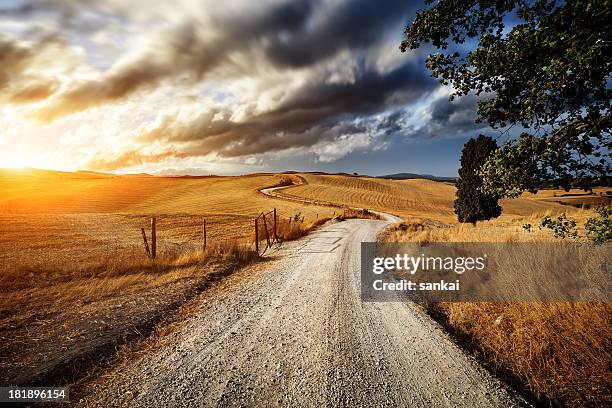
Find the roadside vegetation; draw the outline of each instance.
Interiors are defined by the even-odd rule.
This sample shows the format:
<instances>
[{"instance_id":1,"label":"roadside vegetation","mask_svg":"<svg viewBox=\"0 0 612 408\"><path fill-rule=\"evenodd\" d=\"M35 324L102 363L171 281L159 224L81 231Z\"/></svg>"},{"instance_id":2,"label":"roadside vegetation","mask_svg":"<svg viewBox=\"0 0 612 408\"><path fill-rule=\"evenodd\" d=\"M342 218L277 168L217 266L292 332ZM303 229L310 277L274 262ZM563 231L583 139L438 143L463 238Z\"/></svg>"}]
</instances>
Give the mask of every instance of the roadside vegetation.
<instances>
[{"instance_id":1,"label":"roadside vegetation","mask_svg":"<svg viewBox=\"0 0 612 408\"><path fill-rule=\"evenodd\" d=\"M322 217L318 217L313 220L305 221L304 217L299 213L289 218L280 218L278 225L278 235L282 241L288 241L296 239L306 235L313 230L329 221L341 221L351 219L373 219L378 220L382 219L379 215L367 209L344 208L336 210L332 216ZM337 210L338 214L334 214Z\"/></svg>"},{"instance_id":2,"label":"roadside vegetation","mask_svg":"<svg viewBox=\"0 0 612 408\"><path fill-rule=\"evenodd\" d=\"M581 302L446 302L422 304L427 311L456 335L459 340L479 355L489 368L546 404L577 406L606 406L611 402L612 372L610 367L612 344L612 307L609 303ZM475 226L470 224L436 225L425 219L413 219L400 224L387 231L381 239L388 242L418 242L424 244L438 242L561 242L564 238L556 237L546 228L527 231L522 225L535 224L542 219L552 215L548 212L504 222L492 221L479 223ZM587 221L594 216L594 211L582 211L574 214L578 231L583 232ZM539 247L534 246L533 250L537 252Z\"/></svg>"}]
</instances>

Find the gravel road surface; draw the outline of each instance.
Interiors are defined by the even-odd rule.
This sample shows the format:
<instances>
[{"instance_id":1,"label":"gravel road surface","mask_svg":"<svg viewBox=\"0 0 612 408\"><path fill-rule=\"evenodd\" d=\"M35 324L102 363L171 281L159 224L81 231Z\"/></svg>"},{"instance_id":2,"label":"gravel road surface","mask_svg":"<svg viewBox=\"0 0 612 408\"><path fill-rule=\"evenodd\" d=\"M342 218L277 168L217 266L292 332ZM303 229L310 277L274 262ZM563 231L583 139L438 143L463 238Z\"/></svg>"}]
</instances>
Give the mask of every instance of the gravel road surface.
<instances>
[{"instance_id":1,"label":"gravel road surface","mask_svg":"<svg viewBox=\"0 0 612 408\"><path fill-rule=\"evenodd\" d=\"M272 255L278 259L263 270L204 300L200 308L165 345L131 361L111 376L80 404L88 406L104 406L115 405L172 407L187 406L218 407L248 406L345 407L421 407L444 406L460 407L523 406L508 391L451 341L441 328L415 305L403 303L363 303L360 299L360 242L374 241L378 231L398 219L387 215L387 221L351 220L327 224L316 232L300 240L285 244Z\"/></svg>"}]
</instances>

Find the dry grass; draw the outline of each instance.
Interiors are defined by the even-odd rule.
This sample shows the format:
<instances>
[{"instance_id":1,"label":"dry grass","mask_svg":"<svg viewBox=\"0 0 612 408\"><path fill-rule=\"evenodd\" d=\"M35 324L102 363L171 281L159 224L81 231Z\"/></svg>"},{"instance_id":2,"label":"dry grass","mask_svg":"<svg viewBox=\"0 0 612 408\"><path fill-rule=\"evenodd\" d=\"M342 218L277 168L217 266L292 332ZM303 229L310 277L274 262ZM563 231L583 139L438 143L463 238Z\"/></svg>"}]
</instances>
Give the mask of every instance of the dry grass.
<instances>
[{"instance_id":1,"label":"dry grass","mask_svg":"<svg viewBox=\"0 0 612 408\"><path fill-rule=\"evenodd\" d=\"M316 217L314 220L306 221L301 214L296 214L292 217L281 217L278 222L277 229L278 237L283 241L288 241L297 239L306 235L313 230L331 220L362 219L381 219L380 216L366 209L360 209L346 208L341 211L339 209L337 214L334 213L332 217Z\"/></svg>"},{"instance_id":2,"label":"dry grass","mask_svg":"<svg viewBox=\"0 0 612 408\"><path fill-rule=\"evenodd\" d=\"M482 352L486 361L496 370L515 379L537 397L543 397L554 403L572 406L609 406L612 401L612 305L608 303L532 302L454 302L425 305L431 313L439 317L457 334ZM534 224L546 212L510 221L491 221L472 225L433 226L417 219L408 221L388 232L383 239L392 242L558 242L549 232L536 229L530 234L520 226L528 221ZM571 215L581 223L593 213L587 211L580 211Z\"/></svg>"},{"instance_id":3,"label":"dry grass","mask_svg":"<svg viewBox=\"0 0 612 408\"><path fill-rule=\"evenodd\" d=\"M533 302L495 303L464 303L443 303L433 306L437 312L443 314L448 325L458 332L468 337L471 342L483 351L488 362L503 372L509 372L537 396L543 396L562 405L577 406L607 406L611 405L612 373L610 367L612 344L612 305L605 303Z\"/></svg>"},{"instance_id":4,"label":"dry grass","mask_svg":"<svg viewBox=\"0 0 612 408\"><path fill-rule=\"evenodd\" d=\"M556 189L547 189L539 191L536 195L529 194L525 194L526 197L543 201L559 203L568 206L587 209L598 206L608 205L612 205L612 189L604 187L593 188L592 193L577 189L571 189L568 191L564 191Z\"/></svg>"},{"instance_id":5,"label":"dry grass","mask_svg":"<svg viewBox=\"0 0 612 408\"><path fill-rule=\"evenodd\" d=\"M255 260L253 220L259 213L277 207L280 214L302 213L307 223L333 215L333 209L270 198L260 193L258 189L279 184L290 184L296 176L263 174L238 177L175 177L121 176L87 173L68 173L32 170L0 170L0 350L0 384L27 383L45 378L60 381L63 376L90 363L78 360L102 351L148 330L162 314L174 309L204 286L212 278ZM149 218L153 215L157 216L158 258L153 262L145 256L140 230L143 226L149 234ZM202 221L207 220L208 249L202 254Z\"/></svg>"},{"instance_id":6,"label":"dry grass","mask_svg":"<svg viewBox=\"0 0 612 408\"><path fill-rule=\"evenodd\" d=\"M129 254L128 249L119 256L95 264L67 265L61 270L32 269L25 275L18 270L14 273L3 273L0 285L0 336L3 340L0 347L0 384L51 384L70 379L115 350L116 346L132 338L137 338L148 333L162 316L175 309L205 288L212 279L259 259L250 247L233 241L211 245L205 250L165 250L154 260L143 257L141 252Z\"/></svg>"}]
</instances>

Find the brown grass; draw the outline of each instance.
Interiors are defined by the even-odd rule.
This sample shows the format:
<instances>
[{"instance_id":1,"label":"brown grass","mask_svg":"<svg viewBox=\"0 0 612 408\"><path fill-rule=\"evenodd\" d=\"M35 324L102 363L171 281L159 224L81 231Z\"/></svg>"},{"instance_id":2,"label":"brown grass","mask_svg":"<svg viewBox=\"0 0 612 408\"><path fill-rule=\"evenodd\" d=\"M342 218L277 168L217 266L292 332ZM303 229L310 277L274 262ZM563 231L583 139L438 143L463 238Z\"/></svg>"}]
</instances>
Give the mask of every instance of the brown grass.
<instances>
[{"instance_id":1,"label":"brown grass","mask_svg":"<svg viewBox=\"0 0 612 408\"><path fill-rule=\"evenodd\" d=\"M515 379L537 397L543 397L550 402L573 406L609 406L612 401L612 351L612 305L608 303L528 302L495 303L491 302L455 302L424 305L430 312L439 317L450 329L482 352L485 360L492 368ZM549 232L536 229L530 233L521 228L522 223L536 221L542 214L535 214L529 217L512 221L495 221L480 223L475 227L470 225L438 226L427 225L421 220L412 220L397 226L386 234L383 239L390 242L557 242ZM592 214L586 210L572 215L582 223Z\"/></svg>"},{"instance_id":2,"label":"brown grass","mask_svg":"<svg viewBox=\"0 0 612 408\"><path fill-rule=\"evenodd\" d=\"M297 239L306 235L313 230L331 220L364 219L381 219L380 216L366 209L360 209L346 208L341 211L339 209L337 213L330 217L316 217L314 220L306 221L301 214L296 214L292 217L281 217L278 222L277 231L279 238L283 241L289 241Z\"/></svg>"},{"instance_id":3,"label":"brown grass","mask_svg":"<svg viewBox=\"0 0 612 408\"><path fill-rule=\"evenodd\" d=\"M211 277L224 274L254 260L253 219L261 212L277 207L279 214L302 213L308 224L319 217L332 217L333 209L267 197L257 190L271 185L290 183L297 176L264 174L239 177L183 177L118 176L92 173L68 173L32 170L0 170L0 339L0 384L27 383L45 378L60 381L62 376L87 363L74 361L107 348L113 350L116 343L147 331L159 316L175 308L203 287ZM149 235L149 218L153 215L157 216L158 258L153 262L145 256L140 230L143 226ZM208 248L202 253L202 219L207 221Z\"/></svg>"},{"instance_id":4,"label":"brown grass","mask_svg":"<svg viewBox=\"0 0 612 408\"><path fill-rule=\"evenodd\" d=\"M112 353L118 344L147 334L159 319L202 291L214 277L224 275L240 267L259 259L251 248L234 241L214 244L204 250L182 250L178 249L162 251L154 261L143 257L140 251L129 256L128 252L94 265L88 263L75 268L69 264L63 269L51 271L45 269L4 273L0 285L0 335L3 339L0 349L0 384L55 384L72 378Z\"/></svg>"}]
</instances>

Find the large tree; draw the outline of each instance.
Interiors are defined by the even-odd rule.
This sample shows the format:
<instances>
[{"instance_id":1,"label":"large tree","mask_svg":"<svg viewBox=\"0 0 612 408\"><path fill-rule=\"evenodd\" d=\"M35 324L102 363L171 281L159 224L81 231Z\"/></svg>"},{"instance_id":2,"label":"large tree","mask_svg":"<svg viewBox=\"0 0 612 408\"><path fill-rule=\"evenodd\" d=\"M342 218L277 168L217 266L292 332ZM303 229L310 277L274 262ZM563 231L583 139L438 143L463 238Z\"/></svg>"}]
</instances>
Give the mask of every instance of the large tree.
<instances>
[{"instance_id":1,"label":"large tree","mask_svg":"<svg viewBox=\"0 0 612 408\"><path fill-rule=\"evenodd\" d=\"M498 204L498 199L497 195L482 191L482 178L478 171L484 162L494 153L497 148L495 140L490 137L481 135L477 138L472 138L464 145L461 158L457 187L456 198L454 204L454 208L459 222L469 222L475 225L477 221L487 220L498 217L501 213L502 209Z\"/></svg>"},{"instance_id":2,"label":"large tree","mask_svg":"<svg viewBox=\"0 0 612 408\"><path fill-rule=\"evenodd\" d=\"M502 196L516 196L526 189L534 192L544 181L568 188L571 184L589 188L594 183L607 183L612 169L611 110L612 0L577 1L440 0L427 10L418 12L413 23L405 29L406 38L400 46L400 50L413 49L430 42L438 51L427 58L427 67L442 84L452 84L454 91L450 99L473 92L481 97L477 109L476 122L486 121L493 128L506 131L515 126L523 130L520 137L512 139L499 149L481 169L486 189Z\"/></svg>"}]
</instances>

